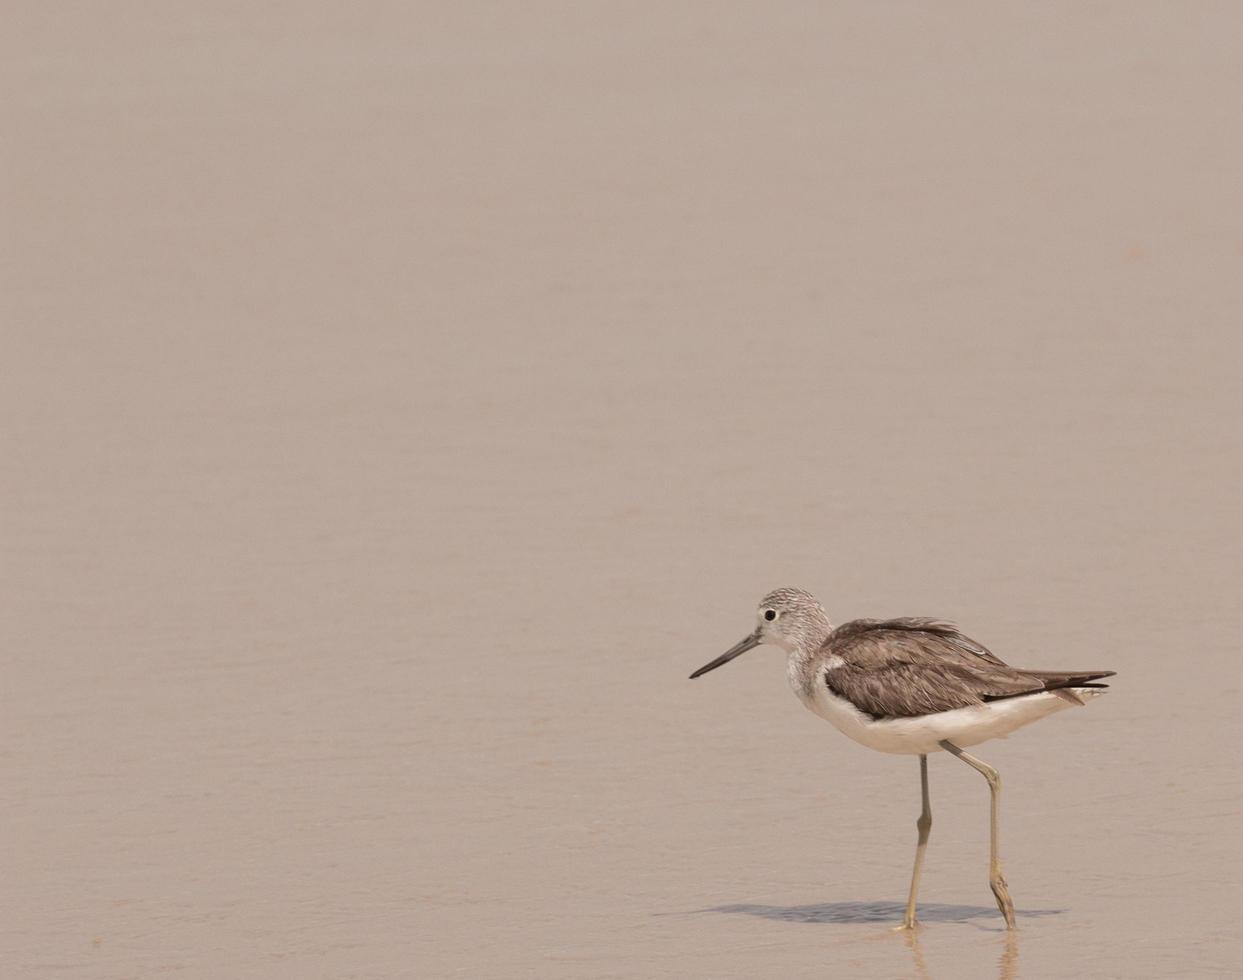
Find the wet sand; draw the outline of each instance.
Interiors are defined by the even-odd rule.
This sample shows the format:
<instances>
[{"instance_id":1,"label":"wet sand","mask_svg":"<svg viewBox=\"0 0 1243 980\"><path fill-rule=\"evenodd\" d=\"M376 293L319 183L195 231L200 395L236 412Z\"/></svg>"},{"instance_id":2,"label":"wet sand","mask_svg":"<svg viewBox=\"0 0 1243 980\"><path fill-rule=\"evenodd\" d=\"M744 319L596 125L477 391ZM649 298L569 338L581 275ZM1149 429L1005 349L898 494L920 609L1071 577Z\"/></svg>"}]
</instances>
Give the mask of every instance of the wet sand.
<instances>
[{"instance_id":1,"label":"wet sand","mask_svg":"<svg viewBox=\"0 0 1243 980\"><path fill-rule=\"evenodd\" d=\"M0 960L11 977L1207 977L1243 970L1238 603L1243 213L1237 97L1243 85L1243 17L1234 4L946 5L600 7L596 5L324 5L19 5L4 30L3 356L0 360L3 836ZM979 776L944 755L930 762L934 821L916 942L890 932L906 889L918 808L917 763L859 749L802 708L787 689L780 653L763 648L692 684L685 675L742 636L761 593L783 583L815 590L834 618L929 614L952 618L1004 658L1029 667L1114 667L1111 695L977 750L1004 776L1003 851L1021 930L1005 936L986 885L987 795Z\"/></svg>"}]
</instances>

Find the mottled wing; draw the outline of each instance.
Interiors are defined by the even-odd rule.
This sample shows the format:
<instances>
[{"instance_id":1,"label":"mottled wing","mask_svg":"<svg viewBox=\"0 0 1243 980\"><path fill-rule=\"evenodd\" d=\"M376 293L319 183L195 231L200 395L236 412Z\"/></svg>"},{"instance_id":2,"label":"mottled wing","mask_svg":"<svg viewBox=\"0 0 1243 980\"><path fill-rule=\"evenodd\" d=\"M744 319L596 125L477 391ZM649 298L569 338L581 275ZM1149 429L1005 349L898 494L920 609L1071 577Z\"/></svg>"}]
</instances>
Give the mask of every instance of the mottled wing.
<instances>
[{"instance_id":1,"label":"mottled wing","mask_svg":"<svg viewBox=\"0 0 1243 980\"><path fill-rule=\"evenodd\" d=\"M903 617L886 620L857 620L843 624L836 632L844 637L856 634L870 634L880 631L924 635L936 645L953 654L965 656L970 663L977 658L997 665L1007 666L982 644L961 632L954 624L933 618L917 617Z\"/></svg>"},{"instance_id":2,"label":"mottled wing","mask_svg":"<svg viewBox=\"0 0 1243 980\"><path fill-rule=\"evenodd\" d=\"M989 700L1045 690L1047 681L1006 665L982 646L949 624L929 619L899 619L882 621L862 620L845 623L831 634L821 653L826 663L825 682L833 693L848 700L861 710L877 718L917 716L979 704Z\"/></svg>"}]
</instances>

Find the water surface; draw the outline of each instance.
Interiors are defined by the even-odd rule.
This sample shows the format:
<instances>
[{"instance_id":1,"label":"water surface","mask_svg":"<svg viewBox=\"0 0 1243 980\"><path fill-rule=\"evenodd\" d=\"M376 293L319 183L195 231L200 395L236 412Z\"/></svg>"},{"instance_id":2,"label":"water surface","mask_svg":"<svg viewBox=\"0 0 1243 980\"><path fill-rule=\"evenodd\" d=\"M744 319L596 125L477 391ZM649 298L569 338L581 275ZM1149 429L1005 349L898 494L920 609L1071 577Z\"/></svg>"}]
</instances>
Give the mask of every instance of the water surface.
<instances>
[{"instance_id":1,"label":"water surface","mask_svg":"<svg viewBox=\"0 0 1243 980\"><path fill-rule=\"evenodd\" d=\"M1243 185L1237 180L1243 20L1234 4L989 7L682 5L676 10L575 5L22 6L5 31L1 628L4 785L0 957L11 977L757 977L1226 976L1240 972L1239 517ZM987 890L987 790L978 775L944 755L931 761L934 824L923 889L927 926L914 942L889 932L904 900L919 802L916 762L861 750L803 709L788 692L779 653L763 648L692 684L685 675L744 635L760 595L779 584L813 589L833 616L942 615L1021 666L1116 668L1111 695L978 750L1004 777L1003 853L1021 930L1007 938Z\"/></svg>"}]
</instances>

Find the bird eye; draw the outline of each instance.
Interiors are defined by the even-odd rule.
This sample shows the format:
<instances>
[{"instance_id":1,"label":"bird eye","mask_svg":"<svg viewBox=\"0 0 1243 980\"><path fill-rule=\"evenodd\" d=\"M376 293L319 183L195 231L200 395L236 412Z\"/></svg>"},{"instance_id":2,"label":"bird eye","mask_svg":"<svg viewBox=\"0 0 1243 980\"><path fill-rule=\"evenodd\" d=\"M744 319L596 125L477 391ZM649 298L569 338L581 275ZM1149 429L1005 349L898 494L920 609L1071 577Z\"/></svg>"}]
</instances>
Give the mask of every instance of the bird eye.
<instances>
[{"instance_id":1,"label":"bird eye","mask_svg":"<svg viewBox=\"0 0 1243 980\"><path fill-rule=\"evenodd\" d=\"M777 618L777 612L772 609L766 609L763 614L765 619L766 620L771 622Z\"/></svg>"}]
</instances>

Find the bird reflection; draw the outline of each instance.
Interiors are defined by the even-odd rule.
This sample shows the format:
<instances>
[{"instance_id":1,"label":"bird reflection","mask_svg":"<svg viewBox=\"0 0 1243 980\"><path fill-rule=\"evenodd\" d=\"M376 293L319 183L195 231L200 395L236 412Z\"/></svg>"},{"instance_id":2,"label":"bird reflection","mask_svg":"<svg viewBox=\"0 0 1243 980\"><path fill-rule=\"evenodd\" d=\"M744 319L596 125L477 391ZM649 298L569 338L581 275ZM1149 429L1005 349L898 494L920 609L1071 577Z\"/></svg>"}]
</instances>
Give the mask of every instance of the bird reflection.
<instances>
[{"instance_id":1,"label":"bird reflection","mask_svg":"<svg viewBox=\"0 0 1243 980\"><path fill-rule=\"evenodd\" d=\"M915 968L915 975L922 980L931 980L931 976L928 971L926 962L920 942L917 929L903 929L901 934L907 947L911 952Z\"/></svg>"},{"instance_id":2,"label":"bird reflection","mask_svg":"<svg viewBox=\"0 0 1243 980\"><path fill-rule=\"evenodd\" d=\"M719 906L705 911L752 915L783 922L852 924L877 924L901 921L904 908L902 904L889 902L842 902L797 906L780 906L749 904ZM978 920L998 919L997 910L977 906L928 904L920 906L921 921L928 922L971 924L982 930L992 931ZM911 956L913 970L910 975L921 980L933 979L921 941L921 935L927 927L921 926L914 929L897 929L869 935L866 941L885 941L899 935ZM1007 930L1000 934L1000 954L997 964L997 980L1015 980L1018 976L1019 950L1019 932ZM1019 918L1035 918L1060 914L1063 909L1029 909L1018 911Z\"/></svg>"},{"instance_id":3,"label":"bird reflection","mask_svg":"<svg viewBox=\"0 0 1243 980\"><path fill-rule=\"evenodd\" d=\"M1018 934L1015 930L1005 930L1002 951L998 961L998 980L1017 980L1019 955ZM920 929L903 929L900 933L907 948L911 953L914 970L913 976L921 980L933 980L920 941Z\"/></svg>"},{"instance_id":4,"label":"bird reflection","mask_svg":"<svg viewBox=\"0 0 1243 980\"><path fill-rule=\"evenodd\" d=\"M1003 951L999 961L999 980L1014 980L1018 975L1018 937L1016 931L1010 930L1005 933Z\"/></svg>"}]
</instances>

